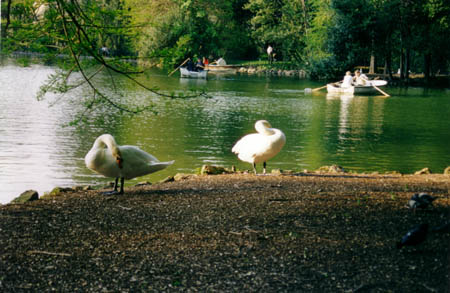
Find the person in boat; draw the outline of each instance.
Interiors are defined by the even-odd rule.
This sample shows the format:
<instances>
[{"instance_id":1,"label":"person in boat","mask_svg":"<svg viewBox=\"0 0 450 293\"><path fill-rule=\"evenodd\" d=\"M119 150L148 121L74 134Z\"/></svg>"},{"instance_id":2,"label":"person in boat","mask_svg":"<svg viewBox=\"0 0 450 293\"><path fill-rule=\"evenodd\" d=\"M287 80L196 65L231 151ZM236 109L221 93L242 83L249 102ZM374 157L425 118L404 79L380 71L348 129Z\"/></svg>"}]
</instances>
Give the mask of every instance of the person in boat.
<instances>
[{"instance_id":1,"label":"person in boat","mask_svg":"<svg viewBox=\"0 0 450 293\"><path fill-rule=\"evenodd\" d=\"M227 64L225 60L221 57L216 61L216 63L217 65L222 66L226 65Z\"/></svg>"},{"instance_id":2,"label":"person in boat","mask_svg":"<svg viewBox=\"0 0 450 293\"><path fill-rule=\"evenodd\" d=\"M347 87L351 87L353 84L353 77L350 71L347 71L345 76L344 77L343 81L341 85L341 87L345 88Z\"/></svg>"},{"instance_id":3,"label":"person in boat","mask_svg":"<svg viewBox=\"0 0 450 293\"><path fill-rule=\"evenodd\" d=\"M197 62L195 66L196 66L196 71L200 71L204 70L205 66L201 59L199 58L197 58Z\"/></svg>"},{"instance_id":4,"label":"person in boat","mask_svg":"<svg viewBox=\"0 0 450 293\"><path fill-rule=\"evenodd\" d=\"M100 51L102 56L108 56L110 55L110 51L109 51L108 47L106 47L105 45L101 47Z\"/></svg>"},{"instance_id":5,"label":"person in boat","mask_svg":"<svg viewBox=\"0 0 450 293\"><path fill-rule=\"evenodd\" d=\"M209 61L208 58L205 57L204 56L202 61L205 66L209 65Z\"/></svg>"},{"instance_id":6,"label":"person in boat","mask_svg":"<svg viewBox=\"0 0 450 293\"><path fill-rule=\"evenodd\" d=\"M363 73L362 73L358 70L355 71L355 75L353 79L353 80L356 85L366 85L370 82L367 81L369 80L367 76Z\"/></svg>"},{"instance_id":7,"label":"person in boat","mask_svg":"<svg viewBox=\"0 0 450 293\"><path fill-rule=\"evenodd\" d=\"M192 60L193 59L189 59L186 65L187 70L190 71L196 71L195 68L195 66Z\"/></svg>"}]
</instances>

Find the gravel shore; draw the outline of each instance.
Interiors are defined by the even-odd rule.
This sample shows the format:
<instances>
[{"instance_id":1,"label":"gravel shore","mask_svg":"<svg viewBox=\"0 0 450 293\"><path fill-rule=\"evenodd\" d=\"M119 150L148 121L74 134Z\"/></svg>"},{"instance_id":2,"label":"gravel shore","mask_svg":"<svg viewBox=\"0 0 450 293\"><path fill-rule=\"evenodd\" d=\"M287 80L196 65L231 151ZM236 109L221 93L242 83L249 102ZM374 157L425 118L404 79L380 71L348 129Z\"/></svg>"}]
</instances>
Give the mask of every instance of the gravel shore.
<instances>
[{"instance_id":1,"label":"gravel shore","mask_svg":"<svg viewBox=\"0 0 450 293\"><path fill-rule=\"evenodd\" d=\"M449 292L449 254L450 234L447 228L430 232L425 242L415 247L396 248L396 244L407 231L421 223L428 223L433 229L449 222L450 190L450 175L383 175L311 174L299 174L258 176L247 174L194 176L178 181L126 188L123 196L107 196L96 190L66 191L44 200L0 206L0 292L50 291L67 292L107 292L216 291L239 292L255 291L272 292ZM439 197L430 208L414 212L404 206L415 192L423 192Z\"/></svg>"}]
</instances>

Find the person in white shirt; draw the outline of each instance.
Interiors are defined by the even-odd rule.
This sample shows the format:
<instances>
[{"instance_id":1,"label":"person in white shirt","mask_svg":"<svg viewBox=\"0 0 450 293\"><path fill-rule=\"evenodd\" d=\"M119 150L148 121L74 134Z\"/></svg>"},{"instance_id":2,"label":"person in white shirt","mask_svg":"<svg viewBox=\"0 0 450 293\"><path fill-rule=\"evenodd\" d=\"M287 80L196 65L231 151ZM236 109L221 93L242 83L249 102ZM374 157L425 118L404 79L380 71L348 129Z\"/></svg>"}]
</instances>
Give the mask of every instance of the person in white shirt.
<instances>
[{"instance_id":1,"label":"person in white shirt","mask_svg":"<svg viewBox=\"0 0 450 293\"><path fill-rule=\"evenodd\" d=\"M268 58L269 64L272 64L273 60L273 54L272 56L273 50L273 48L269 45L267 49Z\"/></svg>"},{"instance_id":2,"label":"person in white shirt","mask_svg":"<svg viewBox=\"0 0 450 293\"><path fill-rule=\"evenodd\" d=\"M346 87L351 87L353 82L353 78L350 71L347 71L345 76L344 77L341 87L345 88Z\"/></svg>"},{"instance_id":3,"label":"person in white shirt","mask_svg":"<svg viewBox=\"0 0 450 293\"><path fill-rule=\"evenodd\" d=\"M366 85L370 82L368 82L368 77L364 74L357 70L355 72L354 82L355 80L356 85Z\"/></svg>"},{"instance_id":4,"label":"person in white shirt","mask_svg":"<svg viewBox=\"0 0 450 293\"><path fill-rule=\"evenodd\" d=\"M217 66L218 65L219 65L223 66L227 64L225 60L221 57L216 61Z\"/></svg>"}]
</instances>

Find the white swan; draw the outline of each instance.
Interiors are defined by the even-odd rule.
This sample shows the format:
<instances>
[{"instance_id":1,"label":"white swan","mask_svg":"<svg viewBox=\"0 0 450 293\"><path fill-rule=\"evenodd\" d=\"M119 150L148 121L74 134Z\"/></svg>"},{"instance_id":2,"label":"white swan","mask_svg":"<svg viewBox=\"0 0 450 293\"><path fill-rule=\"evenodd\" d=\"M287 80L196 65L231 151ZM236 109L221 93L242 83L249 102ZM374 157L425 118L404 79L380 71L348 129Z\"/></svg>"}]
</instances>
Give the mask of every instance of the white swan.
<instances>
[{"instance_id":1,"label":"white swan","mask_svg":"<svg viewBox=\"0 0 450 293\"><path fill-rule=\"evenodd\" d=\"M256 175L256 163L263 162L263 173L266 174L266 161L275 156L284 146L286 139L284 134L280 129L272 128L269 122L265 120L260 120L255 123L255 128L258 133L249 134L241 138L233 147L232 152L238 155L238 158L243 161L253 164L254 171Z\"/></svg>"},{"instance_id":2,"label":"white swan","mask_svg":"<svg viewBox=\"0 0 450 293\"><path fill-rule=\"evenodd\" d=\"M85 157L85 163L88 168L107 177L111 177L115 178L114 192L117 192L118 183L118 179L121 178L121 183L120 194L123 194L124 182L125 179L131 179L161 170L174 163L174 161L166 162L160 162L158 159L142 150L136 146L131 146L127 145L121 146L117 145L114 137L108 134L103 134L96 139L93 146Z\"/></svg>"}]
</instances>

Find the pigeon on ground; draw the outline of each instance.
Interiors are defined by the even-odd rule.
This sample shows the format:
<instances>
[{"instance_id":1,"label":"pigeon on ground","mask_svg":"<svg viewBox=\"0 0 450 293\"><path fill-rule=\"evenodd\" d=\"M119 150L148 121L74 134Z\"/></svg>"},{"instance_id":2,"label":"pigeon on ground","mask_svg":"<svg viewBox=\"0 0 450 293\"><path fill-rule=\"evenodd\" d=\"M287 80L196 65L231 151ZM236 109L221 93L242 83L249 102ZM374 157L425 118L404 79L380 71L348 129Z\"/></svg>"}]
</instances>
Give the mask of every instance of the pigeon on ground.
<instances>
[{"instance_id":1,"label":"pigeon on ground","mask_svg":"<svg viewBox=\"0 0 450 293\"><path fill-rule=\"evenodd\" d=\"M446 233L450 232L450 221L446 221L440 225L432 228L431 231L434 232L442 233Z\"/></svg>"},{"instance_id":2,"label":"pigeon on ground","mask_svg":"<svg viewBox=\"0 0 450 293\"><path fill-rule=\"evenodd\" d=\"M417 208L422 209L424 209L431 205L433 201L437 199L437 198L430 195L426 193L415 193L411 198L409 201L407 206L415 211Z\"/></svg>"},{"instance_id":3,"label":"pigeon on ground","mask_svg":"<svg viewBox=\"0 0 450 293\"><path fill-rule=\"evenodd\" d=\"M423 242L426 238L428 231L429 225L426 223L417 226L407 232L407 234L402 237L401 241L399 241L396 245L398 249L402 248L404 246L414 246L419 244Z\"/></svg>"}]
</instances>

